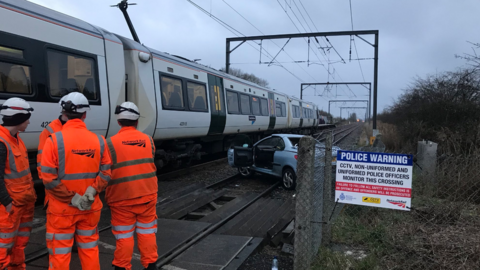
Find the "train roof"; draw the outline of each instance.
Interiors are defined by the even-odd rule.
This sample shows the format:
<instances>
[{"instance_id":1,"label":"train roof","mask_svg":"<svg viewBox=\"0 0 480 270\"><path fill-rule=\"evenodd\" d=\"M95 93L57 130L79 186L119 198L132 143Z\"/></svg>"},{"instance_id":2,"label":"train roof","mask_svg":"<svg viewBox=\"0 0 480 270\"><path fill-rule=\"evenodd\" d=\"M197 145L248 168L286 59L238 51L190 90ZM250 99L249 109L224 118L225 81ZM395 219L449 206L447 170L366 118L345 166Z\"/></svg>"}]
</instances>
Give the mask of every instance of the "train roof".
<instances>
[{"instance_id":1,"label":"train roof","mask_svg":"<svg viewBox=\"0 0 480 270\"><path fill-rule=\"evenodd\" d=\"M33 17L43 20L51 21L57 24L65 26L72 29L81 31L87 34L94 35L99 37L103 37L102 33L95 27L88 23L84 21L74 17L65 14L25 0L0 0L0 6L5 8L11 10Z\"/></svg>"},{"instance_id":2,"label":"train roof","mask_svg":"<svg viewBox=\"0 0 480 270\"><path fill-rule=\"evenodd\" d=\"M254 83L237 77L204 65L197 63L186 58L180 56L174 55L151 48L141 44L129 38L116 34L117 37L121 40L123 44L125 49L131 50L135 50L152 53L153 56L158 58L165 59L173 63L178 64L184 66L188 68L195 69L201 71L227 79L234 81L269 92L287 96L286 94L279 92L273 91L270 89L266 88Z\"/></svg>"}]
</instances>

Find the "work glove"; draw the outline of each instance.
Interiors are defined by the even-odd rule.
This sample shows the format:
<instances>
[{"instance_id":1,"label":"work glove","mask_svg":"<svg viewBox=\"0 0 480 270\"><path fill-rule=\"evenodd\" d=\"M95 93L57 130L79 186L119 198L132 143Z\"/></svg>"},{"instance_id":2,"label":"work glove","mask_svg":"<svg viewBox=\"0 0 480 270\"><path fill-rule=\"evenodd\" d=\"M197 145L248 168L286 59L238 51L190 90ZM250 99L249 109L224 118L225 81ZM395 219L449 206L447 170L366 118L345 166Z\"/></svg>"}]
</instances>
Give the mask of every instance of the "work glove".
<instances>
[{"instance_id":1,"label":"work glove","mask_svg":"<svg viewBox=\"0 0 480 270\"><path fill-rule=\"evenodd\" d=\"M82 205L82 203L84 200L82 196L80 194L76 193L75 194L71 201L71 205L74 207L77 207L79 210L84 211L85 209Z\"/></svg>"},{"instance_id":2,"label":"work glove","mask_svg":"<svg viewBox=\"0 0 480 270\"><path fill-rule=\"evenodd\" d=\"M86 210L90 210L93 203L95 199L96 191L92 186L89 186L82 197L82 208L84 208Z\"/></svg>"},{"instance_id":3,"label":"work glove","mask_svg":"<svg viewBox=\"0 0 480 270\"><path fill-rule=\"evenodd\" d=\"M12 203L11 203L6 206L5 207L7 213L10 213L12 209Z\"/></svg>"}]
</instances>

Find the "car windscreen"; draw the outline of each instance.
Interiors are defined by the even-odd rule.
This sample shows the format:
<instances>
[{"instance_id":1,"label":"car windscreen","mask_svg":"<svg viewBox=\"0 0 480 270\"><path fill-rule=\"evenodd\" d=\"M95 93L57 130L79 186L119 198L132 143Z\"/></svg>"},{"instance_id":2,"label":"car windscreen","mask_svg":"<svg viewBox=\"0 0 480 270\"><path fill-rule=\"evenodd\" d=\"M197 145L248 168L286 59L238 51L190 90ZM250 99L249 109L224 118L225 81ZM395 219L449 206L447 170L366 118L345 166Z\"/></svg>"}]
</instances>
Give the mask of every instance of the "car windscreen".
<instances>
[{"instance_id":1,"label":"car windscreen","mask_svg":"<svg viewBox=\"0 0 480 270\"><path fill-rule=\"evenodd\" d=\"M292 146L296 146L297 144L297 147L301 138L299 137L290 137L287 139L289 139L292 145Z\"/></svg>"}]
</instances>

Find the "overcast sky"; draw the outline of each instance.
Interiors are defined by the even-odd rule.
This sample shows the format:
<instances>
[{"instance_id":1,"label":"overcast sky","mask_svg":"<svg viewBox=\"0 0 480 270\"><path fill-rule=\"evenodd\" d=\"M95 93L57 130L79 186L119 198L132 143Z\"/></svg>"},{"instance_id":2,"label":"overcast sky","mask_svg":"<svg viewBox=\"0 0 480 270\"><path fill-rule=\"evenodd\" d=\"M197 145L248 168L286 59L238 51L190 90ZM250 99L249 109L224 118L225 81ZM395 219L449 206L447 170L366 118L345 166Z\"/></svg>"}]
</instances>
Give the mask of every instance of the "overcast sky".
<instances>
[{"instance_id":1,"label":"overcast sky","mask_svg":"<svg viewBox=\"0 0 480 270\"><path fill-rule=\"evenodd\" d=\"M200 59L199 63L219 69L225 66L225 46L226 38L242 35L249 36L316 32L351 31L353 18L353 30L379 30L378 113L390 105L417 76L424 77L429 74L439 73L466 66L466 61L455 58L455 54L472 53L472 46L469 42L480 42L480 0L433 0L425 1L404 0L400 1L386 0L351 0L351 10L349 0L138 0L129 0L138 5L129 7L128 11L141 42L148 47L190 59ZM327 82L371 82L373 92L373 47L356 37L351 41L350 36L329 38L330 44L323 38L318 38L320 45L312 40L308 49L307 39L293 39L280 51L288 39L269 41L245 43L231 54L231 67L238 68L267 80L271 89L299 97L301 83ZM120 9L109 7L121 0L30 0L30 1L83 20L129 38L131 35ZM328 88L318 86L304 91L304 97L328 111L328 100L368 100L368 90L360 86L341 86ZM332 103L331 112L336 116L340 115L340 107L364 107L365 103ZM229 30L204 12L210 13L237 31ZM373 36L364 35L364 39L373 44ZM357 110L357 114L364 114L363 110ZM275 60L270 66L273 57L278 54ZM349 111L344 109L342 117ZM192 2L205 10L200 10Z\"/></svg>"}]
</instances>

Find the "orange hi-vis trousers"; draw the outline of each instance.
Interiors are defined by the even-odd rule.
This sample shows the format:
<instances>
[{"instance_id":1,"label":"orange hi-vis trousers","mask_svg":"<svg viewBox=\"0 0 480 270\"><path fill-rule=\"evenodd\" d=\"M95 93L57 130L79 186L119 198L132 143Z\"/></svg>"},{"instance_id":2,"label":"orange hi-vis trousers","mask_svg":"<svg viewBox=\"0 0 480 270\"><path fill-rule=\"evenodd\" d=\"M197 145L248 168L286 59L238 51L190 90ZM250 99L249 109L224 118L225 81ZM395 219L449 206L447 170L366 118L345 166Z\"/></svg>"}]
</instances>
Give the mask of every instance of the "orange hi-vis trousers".
<instances>
[{"instance_id":1,"label":"orange hi-vis trousers","mask_svg":"<svg viewBox=\"0 0 480 270\"><path fill-rule=\"evenodd\" d=\"M116 248L114 255L113 265L131 270L131 262L134 246L134 239L133 234L136 229L138 244L138 248L140 252L142 265L147 268L150 263L154 263L158 259L156 239L157 226L156 205L156 199L143 204L124 206L110 206L111 214L112 231L116 239Z\"/></svg>"},{"instance_id":2,"label":"orange hi-vis trousers","mask_svg":"<svg viewBox=\"0 0 480 270\"><path fill-rule=\"evenodd\" d=\"M72 248L74 241L74 236L77 244L79 257L82 265L82 269L95 270L100 270L98 243L99 237L97 225L100 219L101 211L97 211L78 215L67 215L63 216L47 213L47 230L46 234L47 246L49 253L49 270L58 269L65 270L69 269Z\"/></svg>"},{"instance_id":3,"label":"orange hi-vis trousers","mask_svg":"<svg viewBox=\"0 0 480 270\"><path fill-rule=\"evenodd\" d=\"M32 226L34 211L34 202L28 204L20 206L16 206L12 205L12 210L8 213L3 205L0 204L0 269L4 269L8 267L9 270L26 270L24 250L28 243Z\"/></svg>"}]
</instances>

